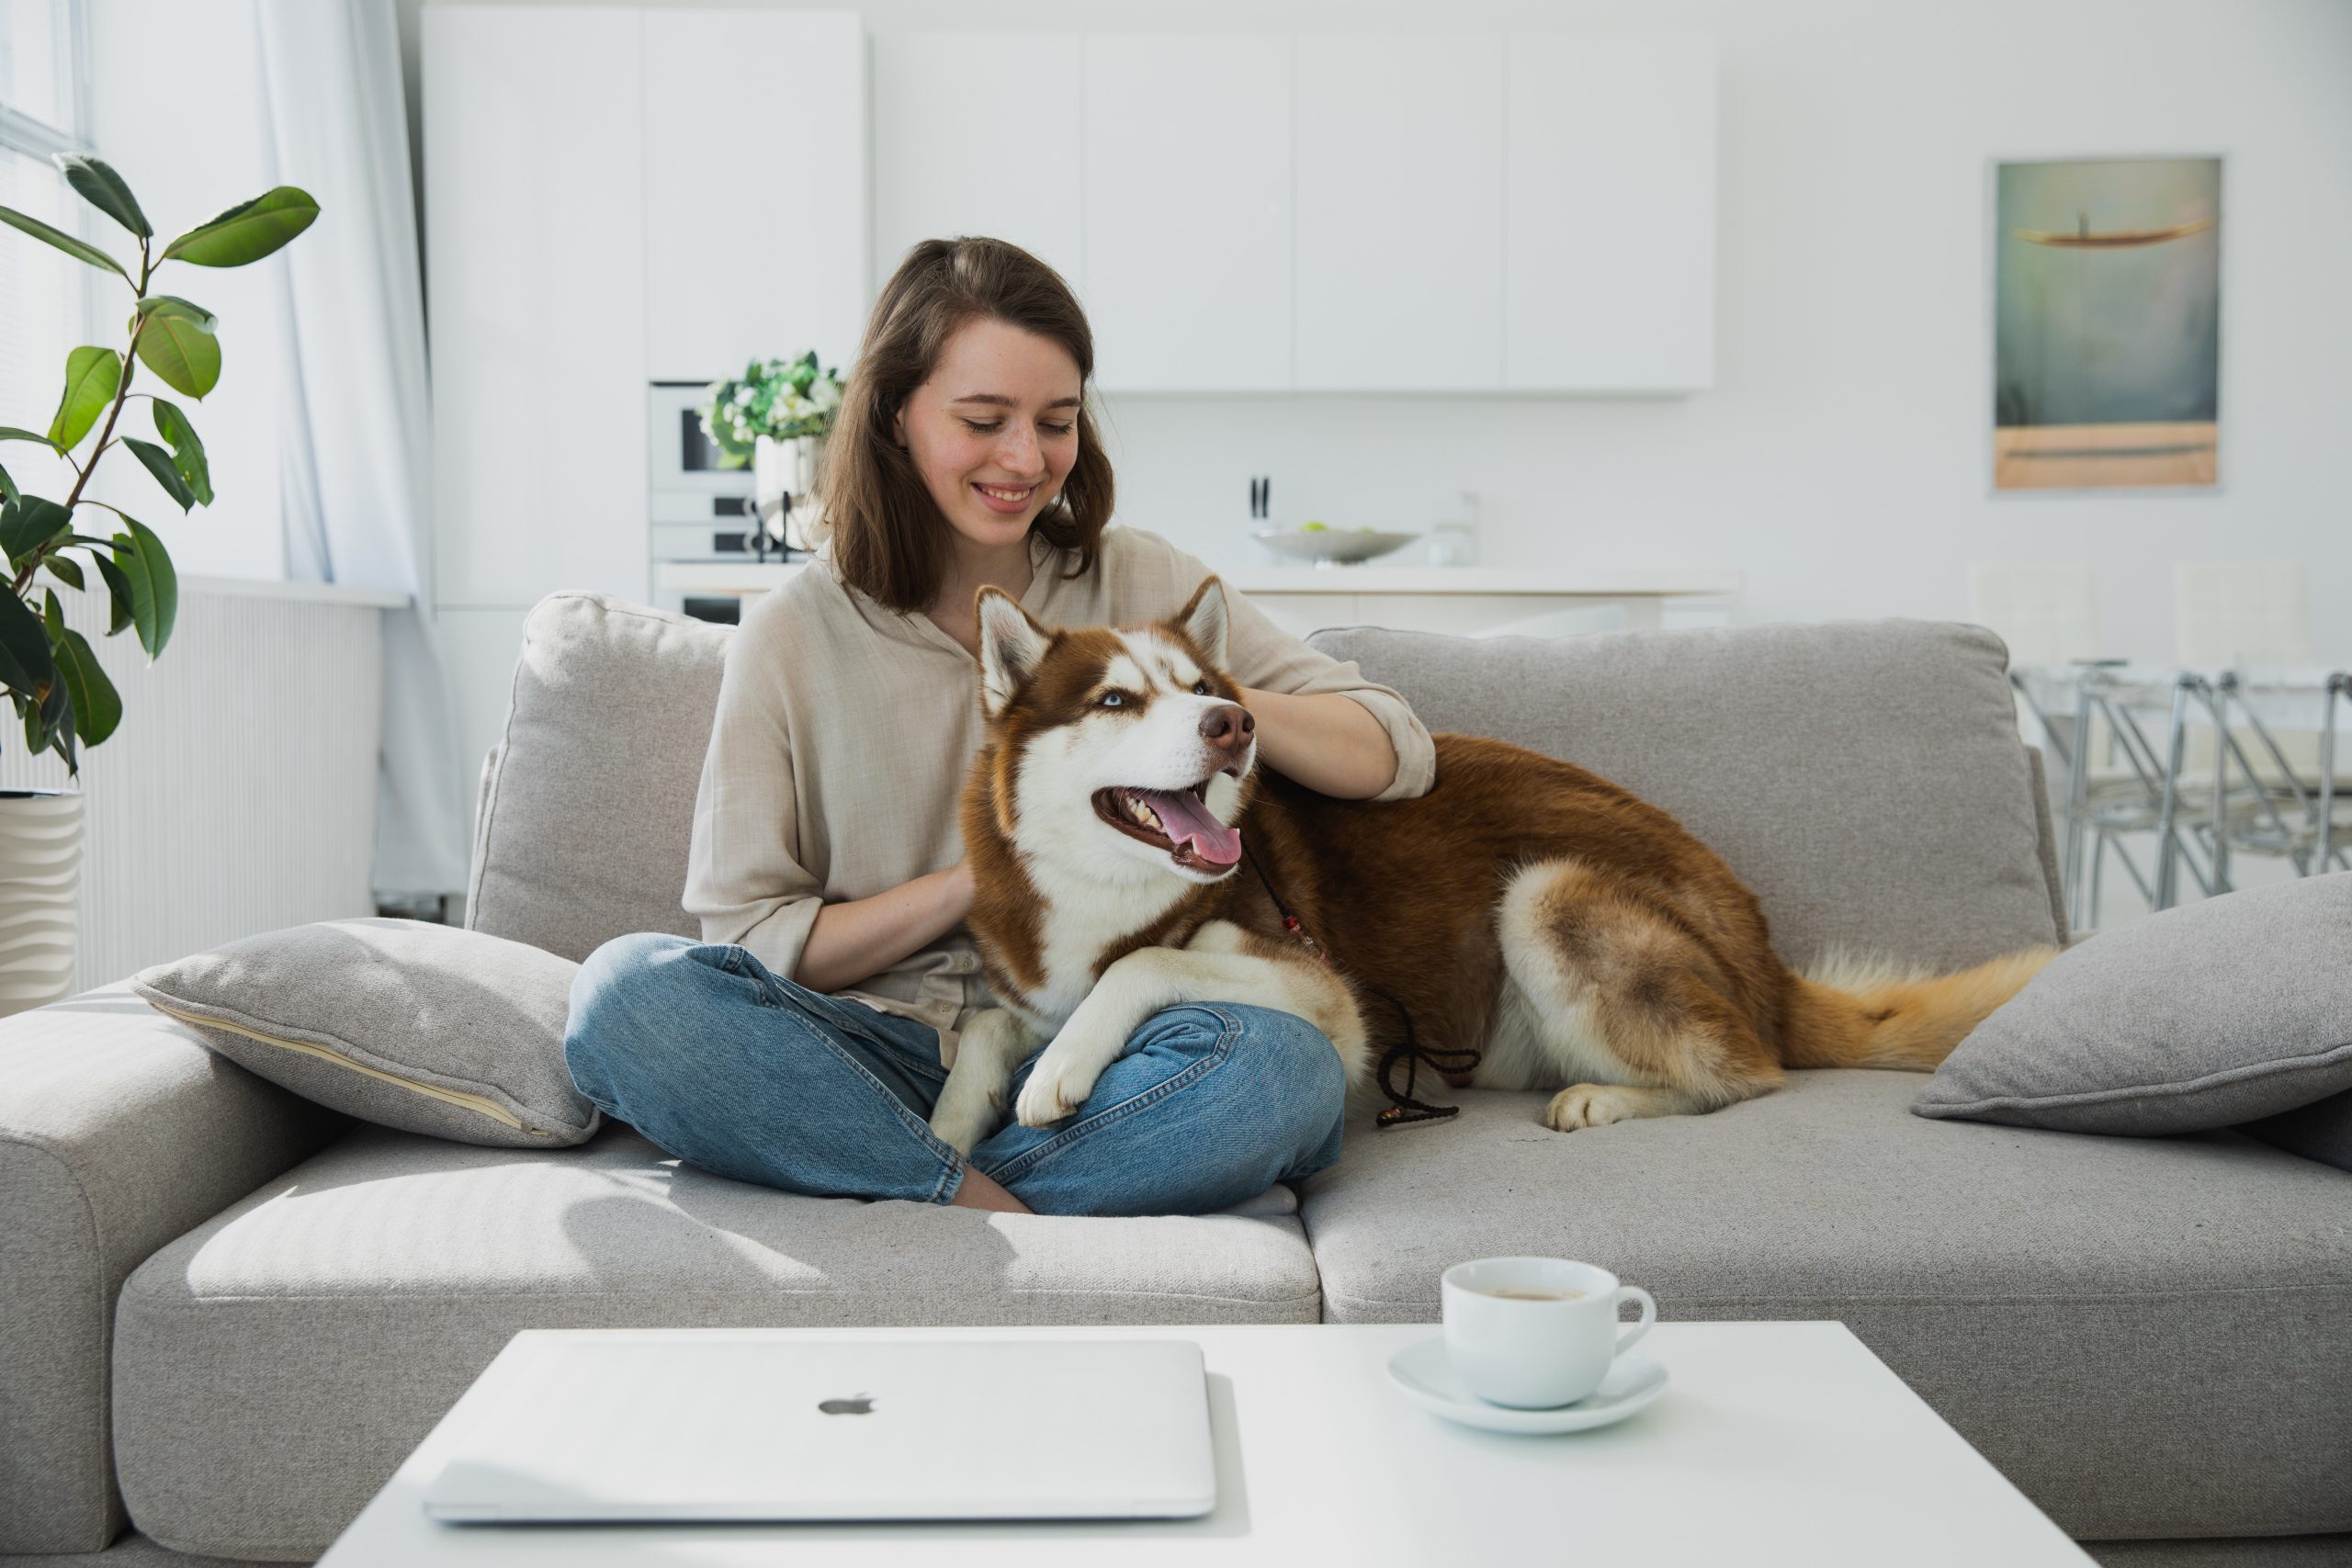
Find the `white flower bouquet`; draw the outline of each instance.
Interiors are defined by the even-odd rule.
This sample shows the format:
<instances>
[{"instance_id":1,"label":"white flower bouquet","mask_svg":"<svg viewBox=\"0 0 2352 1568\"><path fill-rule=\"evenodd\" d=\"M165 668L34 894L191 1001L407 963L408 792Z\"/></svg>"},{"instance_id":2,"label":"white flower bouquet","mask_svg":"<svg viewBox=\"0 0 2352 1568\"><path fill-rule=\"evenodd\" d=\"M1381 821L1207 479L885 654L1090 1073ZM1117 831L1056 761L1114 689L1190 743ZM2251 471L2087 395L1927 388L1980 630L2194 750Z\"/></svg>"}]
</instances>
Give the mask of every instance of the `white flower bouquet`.
<instances>
[{"instance_id":1,"label":"white flower bouquet","mask_svg":"<svg viewBox=\"0 0 2352 1568\"><path fill-rule=\"evenodd\" d=\"M793 359L752 360L741 378L711 383L699 412L703 432L722 450L721 467L739 469L751 460L762 435L779 441L826 434L842 400L843 385L837 370L820 369L814 349Z\"/></svg>"}]
</instances>

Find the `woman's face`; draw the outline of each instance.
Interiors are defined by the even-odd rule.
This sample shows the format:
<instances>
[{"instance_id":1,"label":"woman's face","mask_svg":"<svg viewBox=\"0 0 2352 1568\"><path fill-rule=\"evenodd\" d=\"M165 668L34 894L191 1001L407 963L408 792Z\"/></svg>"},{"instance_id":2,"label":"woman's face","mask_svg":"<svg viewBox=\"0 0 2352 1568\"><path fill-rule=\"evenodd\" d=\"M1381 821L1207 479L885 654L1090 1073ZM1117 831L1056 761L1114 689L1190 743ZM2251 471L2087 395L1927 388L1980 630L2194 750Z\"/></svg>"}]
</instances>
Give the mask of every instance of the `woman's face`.
<instances>
[{"instance_id":1,"label":"woman's face","mask_svg":"<svg viewBox=\"0 0 2352 1568\"><path fill-rule=\"evenodd\" d=\"M975 318L949 338L930 378L906 398L896 416L894 437L910 455L941 513L959 536L985 549L1004 550L1024 538L1036 515L1057 496L1077 458L1081 377L1076 361L1058 343L1000 321Z\"/></svg>"}]
</instances>

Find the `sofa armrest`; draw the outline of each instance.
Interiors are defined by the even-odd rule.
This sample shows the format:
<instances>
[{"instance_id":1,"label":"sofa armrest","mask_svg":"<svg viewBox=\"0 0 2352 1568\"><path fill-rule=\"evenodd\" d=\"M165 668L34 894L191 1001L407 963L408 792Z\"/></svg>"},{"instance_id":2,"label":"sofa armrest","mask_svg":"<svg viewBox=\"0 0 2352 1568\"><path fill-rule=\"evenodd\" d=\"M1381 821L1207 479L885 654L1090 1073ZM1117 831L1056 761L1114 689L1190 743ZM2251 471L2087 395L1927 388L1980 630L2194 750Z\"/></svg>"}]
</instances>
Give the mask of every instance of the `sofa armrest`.
<instances>
[{"instance_id":1,"label":"sofa armrest","mask_svg":"<svg viewBox=\"0 0 2352 1568\"><path fill-rule=\"evenodd\" d=\"M91 1552L107 1545L125 1522L113 1471L109 1411L111 1342L116 1299L125 1278L151 1254L341 1135L351 1121L293 1095L209 1052L187 1028L148 1006L124 981L0 1020L0 1553Z\"/></svg>"}]
</instances>

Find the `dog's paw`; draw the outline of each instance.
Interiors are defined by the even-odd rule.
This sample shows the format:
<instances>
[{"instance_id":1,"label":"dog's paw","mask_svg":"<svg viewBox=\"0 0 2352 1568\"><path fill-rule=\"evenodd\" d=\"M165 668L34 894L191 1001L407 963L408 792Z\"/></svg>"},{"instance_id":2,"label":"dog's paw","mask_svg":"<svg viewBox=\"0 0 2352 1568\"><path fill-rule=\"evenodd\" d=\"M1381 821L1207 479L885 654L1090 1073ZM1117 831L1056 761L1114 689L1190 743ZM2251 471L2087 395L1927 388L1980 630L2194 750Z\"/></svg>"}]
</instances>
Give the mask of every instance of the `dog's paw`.
<instances>
[{"instance_id":1,"label":"dog's paw","mask_svg":"<svg viewBox=\"0 0 2352 1568\"><path fill-rule=\"evenodd\" d=\"M1022 1125L1034 1129L1049 1126L1068 1117L1084 1103L1099 1076L1100 1068L1081 1059L1078 1053L1050 1047L1035 1063L1015 1105L1015 1116Z\"/></svg>"},{"instance_id":2,"label":"dog's paw","mask_svg":"<svg viewBox=\"0 0 2352 1568\"><path fill-rule=\"evenodd\" d=\"M953 1095L944 1092L929 1122L932 1134L964 1156L968 1156L976 1145L996 1129L999 1106L984 1095Z\"/></svg>"},{"instance_id":3,"label":"dog's paw","mask_svg":"<svg viewBox=\"0 0 2352 1568\"><path fill-rule=\"evenodd\" d=\"M1550 1129L1565 1132L1611 1123L1645 1115L1640 1093L1619 1085L1577 1084L1562 1090L1549 1102L1543 1119Z\"/></svg>"}]
</instances>

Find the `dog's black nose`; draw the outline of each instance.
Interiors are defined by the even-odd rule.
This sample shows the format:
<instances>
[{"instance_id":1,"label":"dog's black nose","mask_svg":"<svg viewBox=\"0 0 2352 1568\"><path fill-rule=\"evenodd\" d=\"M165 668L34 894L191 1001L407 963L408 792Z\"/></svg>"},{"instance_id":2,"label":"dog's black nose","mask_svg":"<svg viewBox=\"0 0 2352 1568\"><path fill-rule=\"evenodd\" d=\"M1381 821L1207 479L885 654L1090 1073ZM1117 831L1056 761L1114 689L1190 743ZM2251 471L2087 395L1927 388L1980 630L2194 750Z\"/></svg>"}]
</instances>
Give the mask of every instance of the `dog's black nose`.
<instances>
[{"instance_id":1,"label":"dog's black nose","mask_svg":"<svg viewBox=\"0 0 2352 1568\"><path fill-rule=\"evenodd\" d=\"M1238 705L1222 704L1208 710L1200 720L1199 732L1204 740L1221 749L1237 750L1249 741L1254 731L1254 716Z\"/></svg>"}]
</instances>

